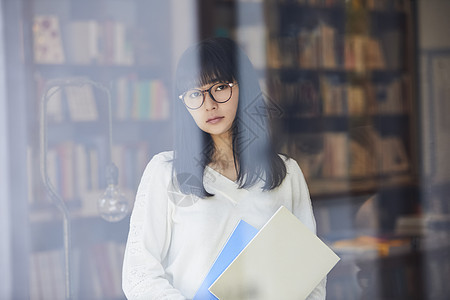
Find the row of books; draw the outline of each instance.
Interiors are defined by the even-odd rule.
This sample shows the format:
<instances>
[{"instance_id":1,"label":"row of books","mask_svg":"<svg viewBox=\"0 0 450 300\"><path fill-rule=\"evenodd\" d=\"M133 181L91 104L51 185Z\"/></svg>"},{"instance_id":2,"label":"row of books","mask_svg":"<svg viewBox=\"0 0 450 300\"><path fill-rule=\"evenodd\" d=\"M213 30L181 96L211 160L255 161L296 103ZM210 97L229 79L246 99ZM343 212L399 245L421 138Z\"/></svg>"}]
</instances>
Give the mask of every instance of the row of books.
<instances>
[{"instance_id":1,"label":"row of books","mask_svg":"<svg viewBox=\"0 0 450 300\"><path fill-rule=\"evenodd\" d=\"M112 82L113 113L117 120L166 120L169 116L169 101L168 92L163 81L155 79L156 80L145 80L139 79L135 76L131 75L132 76L123 76L118 78Z\"/></svg>"},{"instance_id":2,"label":"row of books","mask_svg":"<svg viewBox=\"0 0 450 300\"><path fill-rule=\"evenodd\" d=\"M321 23L313 29L301 28L298 33L294 35L273 37L269 39L267 47L270 59L268 62L269 67L278 69L283 68L322 69L354 71L355 72L362 72L374 70L395 70L401 67L400 42L400 33L396 31L390 31L382 33L379 38L369 36L354 34L343 35L335 28L323 22L319 22Z\"/></svg>"},{"instance_id":3,"label":"row of books","mask_svg":"<svg viewBox=\"0 0 450 300\"><path fill-rule=\"evenodd\" d=\"M324 7L332 7L346 4L353 8L357 8L364 7L368 9L375 10L402 10L407 0L352 0L348 1L344 0L271 0L273 1L283 3L296 3L302 5L306 5Z\"/></svg>"},{"instance_id":4,"label":"row of books","mask_svg":"<svg viewBox=\"0 0 450 300\"><path fill-rule=\"evenodd\" d=\"M125 187L134 191L137 189L141 175L142 175L143 171L150 159L150 147L148 143L144 142L134 142L136 143L125 145L114 145L112 152L112 159L114 163L115 163L119 170L119 180L120 186Z\"/></svg>"},{"instance_id":5,"label":"row of books","mask_svg":"<svg viewBox=\"0 0 450 300\"><path fill-rule=\"evenodd\" d=\"M268 83L268 90L271 98L277 100L287 107L296 107L297 111L293 113L297 116L348 116L401 114L409 111L409 104L407 102L410 85L410 80L406 77L399 77L386 82L367 82L358 85L345 82L341 76L337 75L329 75L327 76L311 77L301 78L295 81L282 82L280 78L274 76Z\"/></svg>"},{"instance_id":6,"label":"row of books","mask_svg":"<svg viewBox=\"0 0 450 300\"><path fill-rule=\"evenodd\" d=\"M338 5L345 4L345 0L271 0L272 2L283 3L295 3L303 5L319 6L328 7L336 6Z\"/></svg>"},{"instance_id":7,"label":"row of books","mask_svg":"<svg viewBox=\"0 0 450 300\"><path fill-rule=\"evenodd\" d=\"M30 282L30 300L59 299L65 299L65 280L64 259L62 250L57 249L43 252L36 252L31 255L30 264Z\"/></svg>"},{"instance_id":8,"label":"row of books","mask_svg":"<svg viewBox=\"0 0 450 300\"><path fill-rule=\"evenodd\" d=\"M152 121L165 120L169 117L169 103L168 92L163 81L158 79L141 79L134 75L130 75L117 78L110 83L110 87L112 111L112 117L116 120L148 120ZM76 85L52 88L47 93L48 100L47 105L47 119L51 122L61 122L65 121L82 122L90 122L99 120L100 116L106 117L106 113L101 110L106 111L107 98L107 94L90 84L84 84L82 85ZM37 94L40 95L44 92L46 82L44 78L37 76Z\"/></svg>"},{"instance_id":9,"label":"row of books","mask_svg":"<svg viewBox=\"0 0 450 300\"><path fill-rule=\"evenodd\" d=\"M72 279L72 290L73 296L77 299L125 299L121 287L121 272L124 249L124 245L112 242L105 242L100 244L94 244L86 249L76 248L72 249L72 267L71 271ZM30 266L30 300L64 299L66 286L65 281L65 272L63 252L60 248L51 251L35 252L31 255Z\"/></svg>"},{"instance_id":10,"label":"row of books","mask_svg":"<svg viewBox=\"0 0 450 300\"><path fill-rule=\"evenodd\" d=\"M267 82L267 91L271 98L275 101L286 107L296 107L298 108L296 112L290 111L299 116L317 116L321 114L320 95L320 88L315 81L305 78L290 82L282 82L279 78L274 76L271 80Z\"/></svg>"},{"instance_id":11,"label":"row of books","mask_svg":"<svg viewBox=\"0 0 450 300\"><path fill-rule=\"evenodd\" d=\"M321 68L336 69L340 63L338 61L337 42L337 30L333 27L321 22L318 26L313 29L301 28L296 35L282 36L269 38L267 47L269 59L268 64L269 68L287 68L300 67L306 69L314 69Z\"/></svg>"},{"instance_id":12,"label":"row of books","mask_svg":"<svg viewBox=\"0 0 450 300\"><path fill-rule=\"evenodd\" d=\"M403 11L405 8L408 2L408 0L365 0L365 7L372 10L383 11L390 10Z\"/></svg>"},{"instance_id":13,"label":"row of books","mask_svg":"<svg viewBox=\"0 0 450 300\"><path fill-rule=\"evenodd\" d=\"M34 62L41 64L58 64L69 63L86 65L91 64L114 65L130 65L134 64L134 51L132 42L130 39L129 28L122 22L112 20L108 20L100 22L93 20L75 20L62 25L57 15L35 15L33 22L33 42Z\"/></svg>"},{"instance_id":14,"label":"row of books","mask_svg":"<svg viewBox=\"0 0 450 300\"><path fill-rule=\"evenodd\" d=\"M331 76L322 76L320 79L320 84L322 100L322 111L324 115L350 115L373 114L398 114L408 112L409 106L406 102L410 81L406 78L396 78L389 82L385 83L366 83L363 85L354 85L342 82L340 78Z\"/></svg>"},{"instance_id":15,"label":"row of books","mask_svg":"<svg viewBox=\"0 0 450 300\"><path fill-rule=\"evenodd\" d=\"M102 193L106 185L107 150L105 141L99 139L87 141L84 143L76 143L72 141L64 142L49 148L47 155L47 169L50 182L62 198L68 202L77 202L81 204L81 208L87 213L91 210L95 211L95 201ZM119 169L119 187L124 191L135 191L139 183L139 179L149 159L149 147L147 143L141 142L124 145L113 145L112 160ZM37 192L33 192L39 187L35 184L38 179L39 170L37 170L32 160L32 155L30 152L28 166L30 189L30 202L38 205L44 201L46 197L39 197Z\"/></svg>"},{"instance_id":16,"label":"row of books","mask_svg":"<svg viewBox=\"0 0 450 300\"><path fill-rule=\"evenodd\" d=\"M77 85L61 87L52 87L47 93L47 118L49 122L62 122L68 120L76 122L91 122L99 119L99 107L97 97L101 96L106 97L106 94L102 95L96 94L93 87L87 83L83 85ZM41 95L45 86L45 81L41 78L39 78L37 83L38 95Z\"/></svg>"},{"instance_id":17,"label":"row of books","mask_svg":"<svg viewBox=\"0 0 450 300\"><path fill-rule=\"evenodd\" d=\"M410 167L410 160L404 143L398 136L381 136L375 130L366 128L357 134L327 132L322 134L301 134L291 139L285 145L284 151L296 158L299 162L306 177L315 179L326 178L340 179L357 178L366 178L381 175L385 175L396 174L408 171Z\"/></svg>"},{"instance_id":18,"label":"row of books","mask_svg":"<svg viewBox=\"0 0 450 300\"><path fill-rule=\"evenodd\" d=\"M74 275L79 278L78 289L79 299L125 299L122 289L121 279L123 258L125 249L125 245L120 243L110 242L106 242L95 244L89 247L84 255L80 255L80 260L82 259L86 260L85 263L80 261L80 269L79 274ZM86 274L91 274L87 276Z\"/></svg>"}]
</instances>

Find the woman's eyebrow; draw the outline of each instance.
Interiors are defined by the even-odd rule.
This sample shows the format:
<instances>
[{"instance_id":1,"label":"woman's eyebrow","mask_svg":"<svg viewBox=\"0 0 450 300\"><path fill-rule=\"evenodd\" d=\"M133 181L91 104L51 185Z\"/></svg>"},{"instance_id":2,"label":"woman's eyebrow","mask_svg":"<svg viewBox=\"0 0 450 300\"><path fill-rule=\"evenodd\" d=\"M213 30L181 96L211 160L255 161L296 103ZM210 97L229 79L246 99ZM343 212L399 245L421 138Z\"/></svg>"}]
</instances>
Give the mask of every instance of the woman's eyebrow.
<instances>
[{"instance_id":1,"label":"woman's eyebrow","mask_svg":"<svg viewBox=\"0 0 450 300\"><path fill-rule=\"evenodd\" d=\"M214 79L212 80L207 82L203 84L201 83L197 86L193 87L196 89L201 89L206 86L212 85L222 82L226 82L223 80L218 79ZM200 84L202 84L201 86Z\"/></svg>"}]
</instances>

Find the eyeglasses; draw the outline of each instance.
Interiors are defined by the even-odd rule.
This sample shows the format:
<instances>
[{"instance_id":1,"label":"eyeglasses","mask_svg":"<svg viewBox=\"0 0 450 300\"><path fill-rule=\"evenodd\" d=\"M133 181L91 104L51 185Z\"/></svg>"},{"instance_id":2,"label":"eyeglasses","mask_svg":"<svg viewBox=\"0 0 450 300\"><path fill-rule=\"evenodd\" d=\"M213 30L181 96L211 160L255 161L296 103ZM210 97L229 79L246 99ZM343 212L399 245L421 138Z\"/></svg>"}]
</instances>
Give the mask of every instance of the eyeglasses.
<instances>
[{"instance_id":1,"label":"eyeglasses","mask_svg":"<svg viewBox=\"0 0 450 300\"><path fill-rule=\"evenodd\" d=\"M220 103L224 103L231 99L232 93L232 88L238 83L228 83L220 82L213 85L209 88L204 90L196 89L192 89L178 96L180 100L182 100L186 107L192 110L200 108L203 104L205 100L205 93L208 92L210 96L215 102Z\"/></svg>"}]
</instances>

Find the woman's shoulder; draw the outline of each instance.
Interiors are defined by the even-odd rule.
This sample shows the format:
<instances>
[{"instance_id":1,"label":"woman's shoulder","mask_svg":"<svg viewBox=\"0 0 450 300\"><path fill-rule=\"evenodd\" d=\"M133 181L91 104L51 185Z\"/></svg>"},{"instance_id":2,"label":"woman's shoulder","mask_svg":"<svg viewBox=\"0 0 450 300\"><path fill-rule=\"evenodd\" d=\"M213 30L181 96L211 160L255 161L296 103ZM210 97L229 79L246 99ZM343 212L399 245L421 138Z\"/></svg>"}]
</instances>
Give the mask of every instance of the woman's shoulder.
<instances>
[{"instance_id":1,"label":"woman's shoulder","mask_svg":"<svg viewBox=\"0 0 450 300\"><path fill-rule=\"evenodd\" d=\"M298 176L303 176L303 174L299 165L295 159L285 154L278 154L285 164L288 177L289 176L295 175Z\"/></svg>"},{"instance_id":2,"label":"woman's shoulder","mask_svg":"<svg viewBox=\"0 0 450 300\"><path fill-rule=\"evenodd\" d=\"M278 156L282 159L286 166L286 168L290 168L294 166L298 166L298 165L297 161L293 158L289 156L286 154L282 153L278 153Z\"/></svg>"},{"instance_id":3,"label":"woman's shoulder","mask_svg":"<svg viewBox=\"0 0 450 300\"><path fill-rule=\"evenodd\" d=\"M146 171L154 170L158 170L159 171L164 169L171 170L172 166L173 156L173 151L165 151L154 155L150 160L147 165Z\"/></svg>"},{"instance_id":4,"label":"woman's shoulder","mask_svg":"<svg viewBox=\"0 0 450 300\"><path fill-rule=\"evenodd\" d=\"M160 163L171 163L173 159L174 156L173 151L164 151L154 155L151 160L152 161Z\"/></svg>"}]
</instances>

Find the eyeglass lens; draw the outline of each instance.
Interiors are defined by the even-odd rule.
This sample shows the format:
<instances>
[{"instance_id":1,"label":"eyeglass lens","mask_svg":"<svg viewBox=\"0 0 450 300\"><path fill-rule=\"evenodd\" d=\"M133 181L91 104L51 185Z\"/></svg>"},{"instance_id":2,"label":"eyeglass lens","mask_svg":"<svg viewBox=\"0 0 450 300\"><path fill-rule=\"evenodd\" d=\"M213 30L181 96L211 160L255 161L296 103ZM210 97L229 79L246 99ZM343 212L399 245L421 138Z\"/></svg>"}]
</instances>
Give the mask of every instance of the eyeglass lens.
<instances>
[{"instance_id":1,"label":"eyeglass lens","mask_svg":"<svg viewBox=\"0 0 450 300\"><path fill-rule=\"evenodd\" d=\"M214 101L221 103L228 101L231 98L232 90L231 86L227 83L217 83L209 88L208 90L203 91L196 89L192 89L186 92L183 98L184 102L188 107L193 109L198 108L203 104L204 97L204 93L210 92L211 95Z\"/></svg>"}]
</instances>

